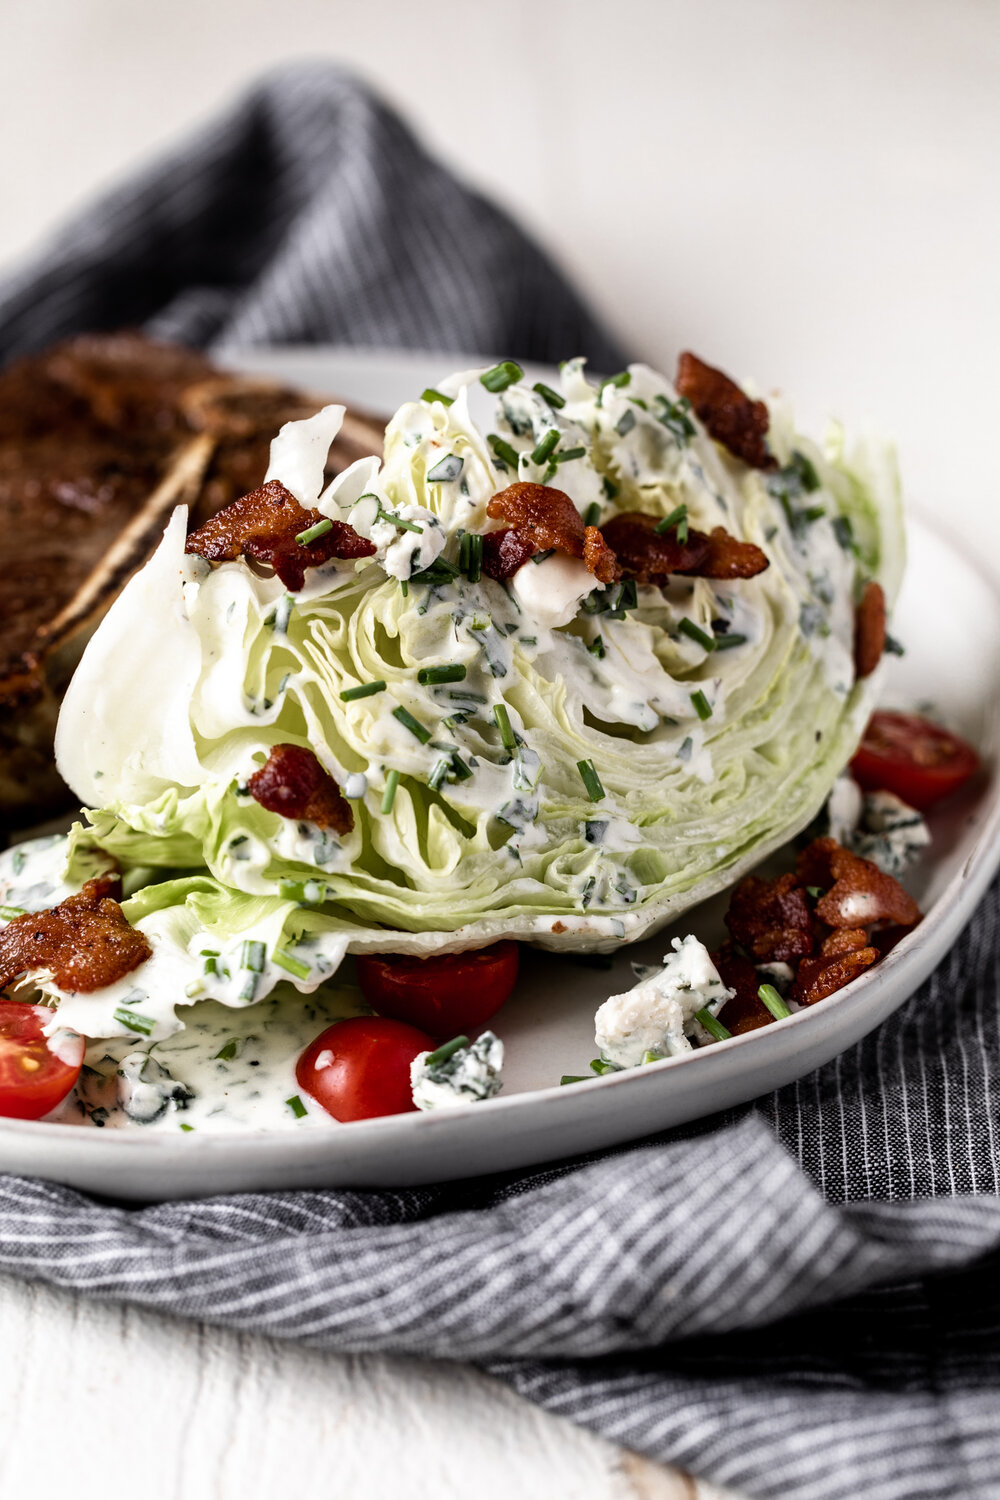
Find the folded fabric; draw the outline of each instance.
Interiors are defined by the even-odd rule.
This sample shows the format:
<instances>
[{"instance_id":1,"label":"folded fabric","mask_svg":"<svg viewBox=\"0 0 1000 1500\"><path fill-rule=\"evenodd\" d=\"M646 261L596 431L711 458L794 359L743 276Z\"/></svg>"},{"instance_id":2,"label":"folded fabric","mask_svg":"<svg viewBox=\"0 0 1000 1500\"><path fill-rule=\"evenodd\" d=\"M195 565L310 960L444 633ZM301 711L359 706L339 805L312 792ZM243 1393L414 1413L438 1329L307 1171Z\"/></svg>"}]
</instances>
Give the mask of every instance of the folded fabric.
<instances>
[{"instance_id":1,"label":"folded fabric","mask_svg":"<svg viewBox=\"0 0 1000 1500\"><path fill-rule=\"evenodd\" d=\"M327 61L286 66L270 74L209 127L135 175L70 221L32 262L0 288L0 359L32 351L75 332L143 325L152 335L215 348L318 343L511 355L550 363L584 353L597 371L621 368L624 355L572 291L546 254L493 203L465 186L423 149L401 119L353 76Z\"/></svg>"},{"instance_id":2,"label":"folded fabric","mask_svg":"<svg viewBox=\"0 0 1000 1500\"><path fill-rule=\"evenodd\" d=\"M477 1362L537 1402L619 1441L755 1496L883 1500L1000 1496L1000 1294L998 904L997 885L935 976L880 1030L818 1072L744 1110L598 1158L489 1181L392 1192L282 1192L125 1210L46 1183L0 1177L0 1269L84 1292L337 1350L395 1350ZM464 350L552 359L580 350L606 370L623 359L544 256L499 212L426 156L396 117L341 71L324 64L282 70L213 127L82 215L38 261L0 291L0 348L12 355L79 329L140 323L170 337L227 345L312 340Z\"/></svg>"}]
</instances>

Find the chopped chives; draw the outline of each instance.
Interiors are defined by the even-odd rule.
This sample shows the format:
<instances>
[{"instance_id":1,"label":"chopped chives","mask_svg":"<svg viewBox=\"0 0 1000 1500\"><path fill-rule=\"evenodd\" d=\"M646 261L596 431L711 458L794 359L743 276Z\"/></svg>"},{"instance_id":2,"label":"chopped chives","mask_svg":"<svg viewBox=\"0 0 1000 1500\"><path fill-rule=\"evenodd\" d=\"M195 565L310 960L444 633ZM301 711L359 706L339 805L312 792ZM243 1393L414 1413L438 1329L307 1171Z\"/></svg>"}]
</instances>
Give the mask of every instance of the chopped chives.
<instances>
[{"instance_id":1,"label":"chopped chives","mask_svg":"<svg viewBox=\"0 0 1000 1500\"><path fill-rule=\"evenodd\" d=\"M602 1058L591 1060L590 1066L591 1070L599 1076L604 1076L621 1070L618 1066Z\"/></svg>"},{"instance_id":2,"label":"chopped chives","mask_svg":"<svg viewBox=\"0 0 1000 1500\"><path fill-rule=\"evenodd\" d=\"M464 664L458 663L418 669L418 682L422 685L434 685L463 681L468 673Z\"/></svg>"},{"instance_id":3,"label":"chopped chives","mask_svg":"<svg viewBox=\"0 0 1000 1500\"><path fill-rule=\"evenodd\" d=\"M577 761L577 768L591 802L597 802L603 799L606 794L592 760L584 760Z\"/></svg>"},{"instance_id":4,"label":"chopped chives","mask_svg":"<svg viewBox=\"0 0 1000 1500\"><path fill-rule=\"evenodd\" d=\"M249 972L245 981L239 992L239 999L248 1002L252 1002L256 996L258 984L258 974Z\"/></svg>"},{"instance_id":5,"label":"chopped chives","mask_svg":"<svg viewBox=\"0 0 1000 1500\"><path fill-rule=\"evenodd\" d=\"M824 888L817 886L806 886L807 894L814 899L820 899L824 894Z\"/></svg>"},{"instance_id":6,"label":"chopped chives","mask_svg":"<svg viewBox=\"0 0 1000 1500\"><path fill-rule=\"evenodd\" d=\"M586 448L582 446L579 446L554 453L551 460L552 464L557 465L577 459L584 456L586 452Z\"/></svg>"},{"instance_id":7,"label":"chopped chives","mask_svg":"<svg viewBox=\"0 0 1000 1500\"><path fill-rule=\"evenodd\" d=\"M634 410L629 407L623 414L615 426L615 430L622 439L629 434L636 425L636 418Z\"/></svg>"},{"instance_id":8,"label":"chopped chives","mask_svg":"<svg viewBox=\"0 0 1000 1500\"><path fill-rule=\"evenodd\" d=\"M400 579L400 591L404 598L408 596L408 581L404 579Z\"/></svg>"},{"instance_id":9,"label":"chopped chives","mask_svg":"<svg viewBox=\"0 0 1000 1500\"><path fill-rule=\"evenodd\" d=\"M234 1037L227 1041L214 1056L214 1060L232 1061L236 1059L242 1050L242 1039Z\"/></svg>"},{"instance_id":10,"label":"chopped chives","mask_svg":"<svg viewBox=\"0 0 1000 1500\"><path fill-rule=\"evenodd\" d=\"M496 434L490 434L487 440L495 455L502 463L516 473L518 469L518 454L511 444Z\"/></svg>"},{"instance_id":11,"label":"chopped chives","mask_svg":"<svg viewBox=\"0 0 1000 1500\"><path fill-rule=\"evenodd\" d=\"M593 641L587 647L588 652L598 659L605 659L606 651L602 636L598 634Z\"/></svg>"},{"instance_id":12,"label":"chopped chives","mask_svg":"<svg viewBox=\"0 0 1000 1500\"><path fill-rule=\"evenodd\" d=\"M596 526L600 520L602 508L599 502L594 501L589 504L583 516L584 526Z\"/></svg>"},{"instance_id":13,"label":"chopped chives","mask_svg":"<svg viewBox=\"0 0 1000 1500\"><path fill-rule=\"evenodd\" d=\"M560 1086L565 1086L583 1081L587 1081L587 1075L563 1075L560 1079Z\"/></svg>"},{"instance_id":14,"label":"chopped chives","mask_svg":"<svg viewBox=\"0 0 1000 1500\"><path fill-rule=\"evenodd\" d=\"M340 691L339 696L342 701L349 702L377 694L385 690L387 685L385 680L380 679L371 681Z\"/></svg>"},{"instance_id":15,"label":"chopped chives","mask_svg":"<svg viewBox=\"0 0 1000 1500\"><path fill-rule=\"evenodd\" d=\"M712 715L712 708L707 699L703 691L699 689L690 695L692 705L699 719L706 722Z\"/></svg>"},{"instance_id":16,"label":"chopped chives","mask_svg":"<svg viewBox=\"0 0 1000 1500\"><path fill-rule=\"evenodd\" d=\"M205 976L212 976L217 975L218 971L217 966L217 955L209 955L205 957L203 972Z\"/></svg>"},{"instance_id":17,"label":"chopped chives","mask_svg":"<svg viewBox=\"0 0 1000 1500\"><path fill-rule=\"evenodd\" d=\"M257 940L244 940L242 945L241 968L257 973L263 972L266 956L266 948L264 942Z\"/></svg>"},{"instance_id":18,"label":"chopped chives","mask_svg":"<svg viewBox=\"0 0 1000 1500\"><path fill-rule=\"evenodd\" d=\"M150 1036L155 1028L155 1020L148 1018L125 1007L119 1007L113 1013L113 1019L128 1030L141 1035Z\"/></svg>"},{"instance_id":19,"label":"chopped chives","mask_svg":"<svg viewBox=\"0 0 1000 1500\"><path fill-rule=\"evenodd\" d=\"M381 804L381 813L386 814L391 813L400 778L400 771L393 769L388 774Z\"/></svg>"},{"instance_id":20,"label":"chopped chives","mask_svg":"<svg viewBox=\"0 0 1000 1500\"><path fill-rule=\"evenodd\" d=\"M501 393L523 378L524 372L521 366L511 360L503 361L486 371L480 377L480 383L490 392L496 394Z\"/></svg>"},{"instance_id":21,"label":"chopped chives","mask_svg":"<svg viewBox=\"0 0 1000 1500\"><path fill-rule=\"evenodd\" d=\"M729 633L715 637L715 649L720 651L730 649L746 643L749 638L745 635L734 633Z\"/></svg>"},{"instance_id":22,"label":"chopped chives","mask_svg":"<svg viewBox=\"0 0 1000 1500\"><path fill-rule=\"evenodd\" d=\"M465 532L461 538L459 560L461 570L466 576L470 582L477 582L481 579L483 552L483 538L481 534Z\"/></svg>"},{"instance_id":23,"label":"chopped chives","mask_svg":"<svg viewBox=\"0 0 1000 1500\"><path fill-rule=\"evenodd\" d=\"M324 518L295 536L295 540L300 545L307 545L324 535L332 529L333 523L330 518Z\"/></svg>"},{"instance_id":24,"label":"chopped chives","mask_svg":"<svg viewBox=\"0 0 1000 1500\"><path fill-rule=\"evenodd\" d=\"M626 370L604 379L601 383L601 392L605 387L610 386L617 388L622 388L630 384L631 379L631 375L630 371Z\"/></svg>"},{"instance_id":25,"label":"chopped chives","mask_svg":"<svg viewBox=\"0 0 1000 1500\"><path fill-rule=\"evenodd\" d=\"M493 714L494 720L500 733L501 741L505 749L509 751L515 751L517 744L516 737L510 722L508 711L506 705L502 703L496 703L493 708Z\"/></svg>"},{"instance_id":26,"label":"chopped chives","mask_svg":"<svg viewBox=\"0 0 1000 1500\"><path fill-rule=\"evenodd\" d=\"M14 906L4 905L0 907L0 918L6 921L11 921L27 913L24 909Z\"/></svg>"},{"instance_id":27,"label":"chopped chives","mask_svg":"<svg viewBox=\"0 0 1000 1500\"><path fill-rule=\"evenodd\" d=\"M420 743L425 744L431 739L431 732L403 706L399 705L392 712L394 717L417 738Z\"/></svg>"},{"instance_id":28,"label":"chopped chives","mask_svg":"<svg viewBox=\"0 0 1000 1500\"><path fill-rule=\"evenodd\" d=\"M776 1020L784 1019L791 1015L791 1011L780 994L774 986L765 982L758 987L758 996L761 1001Z\"/></svg>"},{"instance_id":29,"label":"chopped chives","mask_svg":"<svg viewBox=\"0 0 1000 1500\"><path fill-rule=\"evenodd\" d=\"M311 971L311 965L295 958L284 950L276 948L272 956L272 962L279 967L300 979L306 979Z\"/></svg>"},{"instance_id":30,"label":"chopped chives","mask_svg":"<svg viewBox=\"0 0 1000 1500\"><path fill-rule=\"evenodd\" d=\"M803 513L804 520L811 523L821 518L826 515L826 508L822 505L816 505L806 509Z\"/></svg>"},{"instance_id":31,"label":"chopped chives","mask_svg":"<svg viewBox=\"0 0 1000 1500\"><path fill-rule=\"evenodd\" d=\"M424 528L420 525L405 519L394 512L384 509L380 503L376 519L387 522L396 528L418 534L423 534ZM431 480L433 475L428 474L426 479Z\"/></svg>"},{"instance_id":32,"label":"chopped chives","mask_svg":"<svg viewBox=\"0 0 1000 1500\"><path fill-rule=\"evenodd\" d=\"M457 780L462 781L472 778L473 773L469 766L464 762L457 751L451 751L451 766L452 772Z\"/></svg>"},{"instance_id":33,"label":"chopped chives","mask_svg":"<svg viewBox=\"0 0 1000 1500\"><path fill-rule=\"evenodd\" d=\"M452 404L454 399L434 388L428 387L422 393L421 400L428 403L439 402L447 408Z\"/></svg>"},{"instance_id":34,"label":"chopped chives","mask_svg":"<svg viewBox=\"0 0 1000 1500\"><path fill-rule=\"evenodd\" d=\"M559 428L551 428L533 449L530 456L533 463L540 465L545 464L549 459L559 441L560 433Z\"/></svg>"},{"instance_id":35,"label":"chopped chives","mask_svg":"<svg viewBox=\"0 0 1000 1500\"><path fill-rule=\"evenodd\" d=\"M450 756L444 756L437 762L428 779L428 786L433 790L439 790L452 768Z\"/></svg>"},{"instance_id":36,"label":"chopped chives","mask_svg":"<svg viewBox=\"0 0 1000 1500\"><path fill-rule=\"evenodd\" d=\"M542 382L536 382L533 387L534 392L541 396L553 410L562 409L567 402L564 397Z\"/></svg>"},{"instance_id":37,"label":"chopped chives","mask_svg":"<svg viewBox=\"0 0 1000 1500\"><path fill-rule=\"evenodd\" d=\"M609 501L613 501L618 496L619 490L618 486L606 476L602 478L602 489L606 497Z\"/></svg>"},{"instance_id":38,"label":"chopped chives","mask_svg":"<svg viewBox=\"0 0 1000 1500\"><path fill-rule=\"evenodd\" d=\"M714 637L704 631L689 618L685 617L679 622L678 631L702 647L707 653L716 649L718 644Z\"/></svg>"},{"instance_id":39,"label":"chopped chives","mask_svg":"<svg viewBox=\"0 0 1000 1500\"><path fill-rule=\"evenodd\" d=\"M731 1038L732 1033L714 1017L706 1007L695 1013L694 1018L708 1031L715 1041L723 1041Z\"/></svg>"},{"instance_id":40,"label":"chopped chives","mask_svg":"<svg viewBox=\"0 0 1000 1500\"><path fill-rule=\"evenodd\" d=\"M686 503L681 503L665 517L657 523L654 529L657 534L661 535L675 527L679 528L682 522L686 522L688 518L688 512ZM679 535L678 540L682 540Z\"/></svg>"},{"instance_id":41,"label":"chopped chives","mask_svg":"<svg viewBox=\"0 0 1000 1500\"><path fill-rule=\"evenodd\" d=\"M464 1035L458 1035L427 1055L424 1061L424 1067L435 1066L447 1060L463 1047L467 1046L469 1039Z\"/></svg>"},{"instance_id":42,"label":"chopped chives","mask_svg":"<svg viewBox=\"0 0 1000 1500\"><path fill-rule=\"evenodd\" d=\"M189 1124L181 1122L179 1126L179 1129L184 1132L189 1133L194 1131L195 1127Z\"/></svg>"},{"instance_id":43,"label":"chopped chives","mask_svg":"<svg viewBox=\"0 0 1000 1500\"><path fill-rule=\"evenodd\" d=\"M445 457L431 470L426 475L427 481L431 483L443 483L452 482L458 479L464 466L464 459L454 454L450 454Z\"/></svg>"},{"instance_id":44,"label":"chopped chives","mask_svg":"<svg viewBox=\"0 0 1000 1500\"><path fill-rule=\"evenodd\" d=\"M299 1095L293 1095L285 1101L286 1105L290 1108L294 1116L299 1119L303 1118L307 1114L307 1110L302 1101Z\"/></svg>"},{"instance_id":45,"label":"chopped chives","mask_svg":"<svg viewBox=\"0 0 1000 1500\"><path fill-rule=\"evenodd\" d=\"M643 1054L641 1061L643 1065L655 1062L656 1061L663 1060L664 1054L654 1049L648 1049Z\"/></svg>"}]
</instances>

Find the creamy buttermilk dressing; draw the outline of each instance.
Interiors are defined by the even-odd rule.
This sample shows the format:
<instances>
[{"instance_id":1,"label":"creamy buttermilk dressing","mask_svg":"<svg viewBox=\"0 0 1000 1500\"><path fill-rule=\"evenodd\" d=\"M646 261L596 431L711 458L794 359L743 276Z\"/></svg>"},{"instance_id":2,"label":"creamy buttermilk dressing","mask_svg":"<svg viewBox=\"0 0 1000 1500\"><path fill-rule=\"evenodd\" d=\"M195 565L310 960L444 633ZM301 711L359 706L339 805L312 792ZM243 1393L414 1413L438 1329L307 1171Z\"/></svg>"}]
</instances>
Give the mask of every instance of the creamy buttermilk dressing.
<instances>
[{"instance_id":1,"label":"creamy buttermilk dressing","mask_svg":"<svg viewBox=\"0 0 1000 1500\"><path fill-rule=\"evenodd\" d=\"M186 552L187 516L178 508L154 557L129 584L93 638L67 694L56 739L60 771L90 810L67 838L36 841L0 856L0 921L56 904L116 861L124 879L124 916L148 938L152 956L113 984L91 992L62 989L41 969L21 982L54 1007L52 1027L96 1038L76 1114L94 1123L228 1129L237 1116L308 1127L311 1118L259 1100L258 1083L273 1070L278 1094L288 1085L284 1009L319 1018L351 941L385 934L388 951L407 951L435 934L460 932L474 948L508 934L554 946L628 941L717 890L815 816L867 719L873 684L854 680L853 641L855 591L877 573L893 594L900 569L898 502L891 465L847 452L838 431L822 450L796 434L784 406L772 404L772 469L752 469L716 444L669 381L642 364L598 383L577 359L563 366L556 388L527 382L514 364L459 372L400 409L387 429L384 460L364 458L326 484L323 467L344 410L332 406L276 436L268 472L326 527L345 522L375 547L374 556L307 567L299 590L242 559L214 565ZM662 586L599 581L582 559L558 548L537 552L501 583L484 570L484 538L500 524L487 511L493 496L519 482L562 490L587 528L629 513L707 535L717 528L764 551L767 570L732 579L672 574ZM671 1056L700 1038L695 1013L722 1002L691 938L653 979L602 1007L602 1052L617 1067L637 1052ZM351 810L336 828L272 811L254 796L251 783L277 746L307 746ZM873 837L916 846L920 830L888 813ZM207 1055L228 1024L240 1055ZM423 1095L444 1104L441 1079L423 1080ZM489 1072L490 1057L472 1051L462 1066ZM213 1112L220 1082L228 1103Z\"/></svg>"}]
</instances>

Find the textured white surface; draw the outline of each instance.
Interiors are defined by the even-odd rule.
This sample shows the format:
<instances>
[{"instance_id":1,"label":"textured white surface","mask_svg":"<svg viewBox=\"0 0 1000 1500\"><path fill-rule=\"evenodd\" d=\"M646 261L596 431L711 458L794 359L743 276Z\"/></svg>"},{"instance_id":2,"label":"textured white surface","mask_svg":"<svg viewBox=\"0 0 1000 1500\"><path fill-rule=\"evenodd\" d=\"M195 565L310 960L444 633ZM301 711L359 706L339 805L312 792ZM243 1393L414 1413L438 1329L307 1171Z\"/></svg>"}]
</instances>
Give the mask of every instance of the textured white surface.
<instances>
[{"instance_id":1,"label":"textured white surface","mask_svg":"<svg viewBox=\"0 0 1000 1500\"><path fill-rule=\"evenodd\" d=\"M81 1475L103 1476L99 1485L141 1493L143 1500L268 1500L275 1496L336 1496L338 1500L469 1500L606 1500L721 1500L721 1491L700 1487L536 1409L487 1376L458 1366L372 1356L334 1356L97 1303L39 1286L4 1280L0 1282L0 1344L12 1355L0 1364L0 1399L8 1438L0 1447L0 1495L49 1500L77 1491Z\"/></svg>"}]
</instances>

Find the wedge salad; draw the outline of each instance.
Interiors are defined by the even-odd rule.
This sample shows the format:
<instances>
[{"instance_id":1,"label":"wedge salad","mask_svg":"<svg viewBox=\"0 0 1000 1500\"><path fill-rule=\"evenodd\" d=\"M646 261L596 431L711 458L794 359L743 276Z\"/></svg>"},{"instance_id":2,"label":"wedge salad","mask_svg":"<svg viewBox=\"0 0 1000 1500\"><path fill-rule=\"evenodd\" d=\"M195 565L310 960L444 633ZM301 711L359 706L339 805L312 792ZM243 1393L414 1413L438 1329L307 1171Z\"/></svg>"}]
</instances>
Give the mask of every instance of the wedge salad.
<instances>
[{"instance_id":1,"label":"wedge salad","mask_svg":"<svg viewBox=\"0 0 1000 1500\"><path fill-rule=\"evenodd\" d=\"M265 483L193 532L178 506L153 557L126 587L90 641L64 701L57 736L57 766L87 810L67 835L32 841L0 854L0 978L21 1021L33 1005L33 1044L85 1067L61 1107L65 1120L196 1128L318 1122L488 1099L498 1090L503 1046L489 1031L469 1043L514 987L519 941L557 950L605 953L654 932L748 872L818 818L873 713L885 625L904 567L900 499L892 455L830 431L822 447L797 433L784 402L754 400L719 371L685 354L674 383L641 364L601 381L570 360L554 385L529 382L514 361L453 374L398 411L387 428L383 458L362 459L327 483L325 464L345 411L334 405L276 435ZM687 940L667 959L659 991L679 1047L713 1041L712 1021L737 991ZM663 1055L631 999L602 1017L608 1068ZM682 971L697 971L714 993L694 1010L676 1000ZM346 955L356 955L361 989L344 983Z\"/></svg>"}]
</instances>

